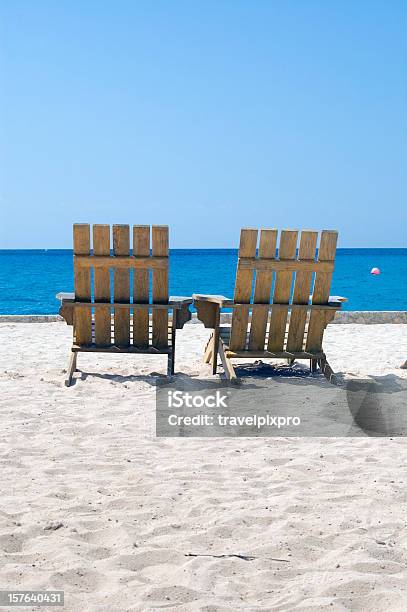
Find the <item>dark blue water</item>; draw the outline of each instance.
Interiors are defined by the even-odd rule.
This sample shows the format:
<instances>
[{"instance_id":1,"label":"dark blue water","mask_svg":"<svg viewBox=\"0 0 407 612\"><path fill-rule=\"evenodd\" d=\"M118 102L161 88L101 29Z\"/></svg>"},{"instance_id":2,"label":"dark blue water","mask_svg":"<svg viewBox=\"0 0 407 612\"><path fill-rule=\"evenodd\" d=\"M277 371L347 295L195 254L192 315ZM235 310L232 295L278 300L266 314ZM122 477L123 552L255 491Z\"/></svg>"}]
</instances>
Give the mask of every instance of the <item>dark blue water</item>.
<instances>
[{"instance_id":1,"label":"dark blue water","mask_svg":"<svg viewBox=\"0 0 407 612\"><path fill-rule=\"evenodd\" d=\"M0 314L44 314L57 313L59 304L54 296L59 291L73 291L72 250L0 250ZM331 294L346 296L349 301L343 307L348 310L407 310L407 249L338 249L337 254ZM170 294L189 296L194 292L221 294L232 298L237 259L237 250L231 249L207 250L183 250L171 250L170 257ZM380 267L381 276L372 276L369 271L374 267Z\"/></svg>"}]
</instances>

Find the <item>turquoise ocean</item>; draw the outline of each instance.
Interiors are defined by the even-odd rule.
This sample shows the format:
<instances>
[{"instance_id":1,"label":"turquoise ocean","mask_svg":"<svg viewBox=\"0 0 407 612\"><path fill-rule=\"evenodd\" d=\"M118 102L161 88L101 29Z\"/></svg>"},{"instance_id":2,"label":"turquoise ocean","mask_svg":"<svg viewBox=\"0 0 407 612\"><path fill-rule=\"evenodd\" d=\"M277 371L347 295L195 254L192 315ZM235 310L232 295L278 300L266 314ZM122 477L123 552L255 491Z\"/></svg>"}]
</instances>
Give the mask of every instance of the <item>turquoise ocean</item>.
<instances>
[{"instance_id":1,"label":"turquoise ocean","mask_svg":"<svg viewBox=\"0 0 407 612\"><path fill-rule=\"evenodd\" d=\"M0 250L0 314L57 314L59 303L54 297L58 291L73 291L73 256L71 250ZM407 310L407 249L338 249L335 265L331 294L347 297L348 301L343 308L347 310ZM170 294L188 296L194 293L212 293L233 297L234 280L237 260L237 249L176 249L170 252ZM369 273L374 266L381 270L380 276L374 276Z\"/></svg>"}]
</instances>

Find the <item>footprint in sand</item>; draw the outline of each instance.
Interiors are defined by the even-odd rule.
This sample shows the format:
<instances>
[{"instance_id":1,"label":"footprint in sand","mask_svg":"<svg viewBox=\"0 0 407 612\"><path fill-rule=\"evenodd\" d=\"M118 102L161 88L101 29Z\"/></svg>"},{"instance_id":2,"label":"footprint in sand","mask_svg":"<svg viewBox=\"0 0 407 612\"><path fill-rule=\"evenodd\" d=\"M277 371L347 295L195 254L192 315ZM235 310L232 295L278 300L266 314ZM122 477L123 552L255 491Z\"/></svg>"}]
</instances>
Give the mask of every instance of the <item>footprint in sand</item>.
<instances>
[{"instance_id":1,"label":"footprint in sand","mask_svg":"<svg viewBox=\"0 0 407 612\"><path fill-rule=\"evenodd\" d=\"M50 578L51 584L57 589L69 591L87 592L87 593L95 591L102 587L106 580L105 576L99 572L79 567L80 568L72 568L62 572L54 573Z\"/></svg>"},{"instance_id":2,"label":"footprint in sand","mask_svg":"<svg viewBox=\"0 0 407 612\"><path fill-rule=\"evenodd\" d=\"M16 553L21 552L24 542L26 538L21 535L11 533L9 534L5 534L0 537L0 549L7 553Z\"/></svg>"}]
</instances>

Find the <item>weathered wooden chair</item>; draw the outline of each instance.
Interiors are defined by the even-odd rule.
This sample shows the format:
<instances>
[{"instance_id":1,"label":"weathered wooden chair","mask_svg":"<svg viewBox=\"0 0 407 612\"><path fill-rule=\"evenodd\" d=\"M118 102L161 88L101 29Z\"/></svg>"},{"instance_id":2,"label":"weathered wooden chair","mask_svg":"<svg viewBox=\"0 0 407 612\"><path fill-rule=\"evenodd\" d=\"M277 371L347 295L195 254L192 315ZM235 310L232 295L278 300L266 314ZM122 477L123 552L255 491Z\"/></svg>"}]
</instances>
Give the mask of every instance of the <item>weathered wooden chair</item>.
<instances>
[{"instance_id":1,"label":"weathered wooden chair","mask_svg":"<svg viewBox=\"0 0 407 612\"><path fill-rule=\"evenodd\" d=\"M168 226L151 226L152 254L150 254L150 226L140 225L133 227L133 248L130 252L130 233L128 225L113 225L113 253L110 248L110 225L93 225L93 248L91 252L90 224L75 224L73 230L74 254L74 283L75 293L60 293L56 296L61 300L60 314L73 329L73 343L66 384L70 386L76 366L78 352L91 352L161 354L168 354L168 375L174 374L175 344L176 329L180 329L191 317L189 306L192 302L192 298L168 297ZM150 299L150 269L152 278Z\"/></svg>"},{"instance_id":2,"label":"weathered wooden chair","mask_svg":"<svg viewBox=\"0 0 407 612\"><path fill-rule=\"evenodd\" d=\"M258 253L257 252L258 229L242 229L241 234L234 295L234 300L219 296L196 294L192 295L199 319L208 327L214 329L205 351L204 361L212 364L212 372L216 374L218 352L227 378L234 379L236 375L231 359L256 358L286 359L291 363L298 359L309 359L312 372L319 366L329 380L333 374L322 348L324 330L346 299L338 296L330 297L329 294L336 250L337 231L322 231L319 247L317 251L318 231L302 231L297 254L297 241L299 232L295 230L282 230L277 256L277 229L261 229ZM220 316L222 308L233 309L231 326L221 325Z\"/></svg>"}]
</instances>

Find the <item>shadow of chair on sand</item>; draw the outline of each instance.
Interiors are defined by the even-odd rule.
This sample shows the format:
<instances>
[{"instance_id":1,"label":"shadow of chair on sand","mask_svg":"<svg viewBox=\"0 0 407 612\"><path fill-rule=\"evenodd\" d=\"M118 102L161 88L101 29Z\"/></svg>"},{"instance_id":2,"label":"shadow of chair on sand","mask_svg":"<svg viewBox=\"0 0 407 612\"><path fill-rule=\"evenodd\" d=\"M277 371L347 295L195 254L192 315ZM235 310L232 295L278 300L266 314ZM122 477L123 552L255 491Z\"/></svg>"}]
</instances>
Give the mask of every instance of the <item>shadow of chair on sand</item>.
<instances>
[{"instance_id":1,"label":"shadow of chair on sand","mask_svg":"<svg viewBox=\"0 0 407 612\"><path fill-rule=\"evenodd\" d=\"M387 437L394 436L407 436L407 379L399 377L393 374L388 374L383 376L370 376L363 379L352 379L347 381L345 387L349 409L355 422L367 435Z\"/></svg>"},{"instance_id":2,"label":"shadow of chair on sand","mask_svg":"<svg viewBox=\"0 0 407 612\"><path fill-rule=\"evenodd\" d=\"M344 372L337 372L329 384L319 372L315 374L299 364L289 365L273 365L258 361L237 366L238 375L243 380L252 377L262 381L271 380L275 383L279 383L298 386L308 386L326 388L333 385L346 396L346 403L355 425L361 430L361 434L374 437L407 436L407 378L391 374L379 376L366 376L362 378L351 378Z\"/></svg>"},{"instance_id":3,"label":"shadow of chair on sand","mask_svg":"<svg viewBox=\"0 0 407 612\"><path fill-rule=\"evenodd\" d=\"M238 365L239 379L232 381L223 380L218 377L201 379L184 373L179 373L172 379L161 373L155 372L139 375L123 375L81 371L78 380L93 378L105 380L121 384L136 382L144 382L155 388L173 383L187 389L197 391L201 389L216 388L221 384L233 387L243 386L244 390L257 389L259 382L263 387L270 380L270 393L273 393L272 385L287 385L287 390L300 387L317 390L336 389L342 395L355 425L361 430L362 435L381 437L398 437L407 435L407 379L391 374L380 376L367 376L363 378L351 378L343 372L336 373L334 383L330 383L319 373L312 373L307 369L298 364L288 365L276 365L259 362Z\"/></svg>"}]
</instances>

